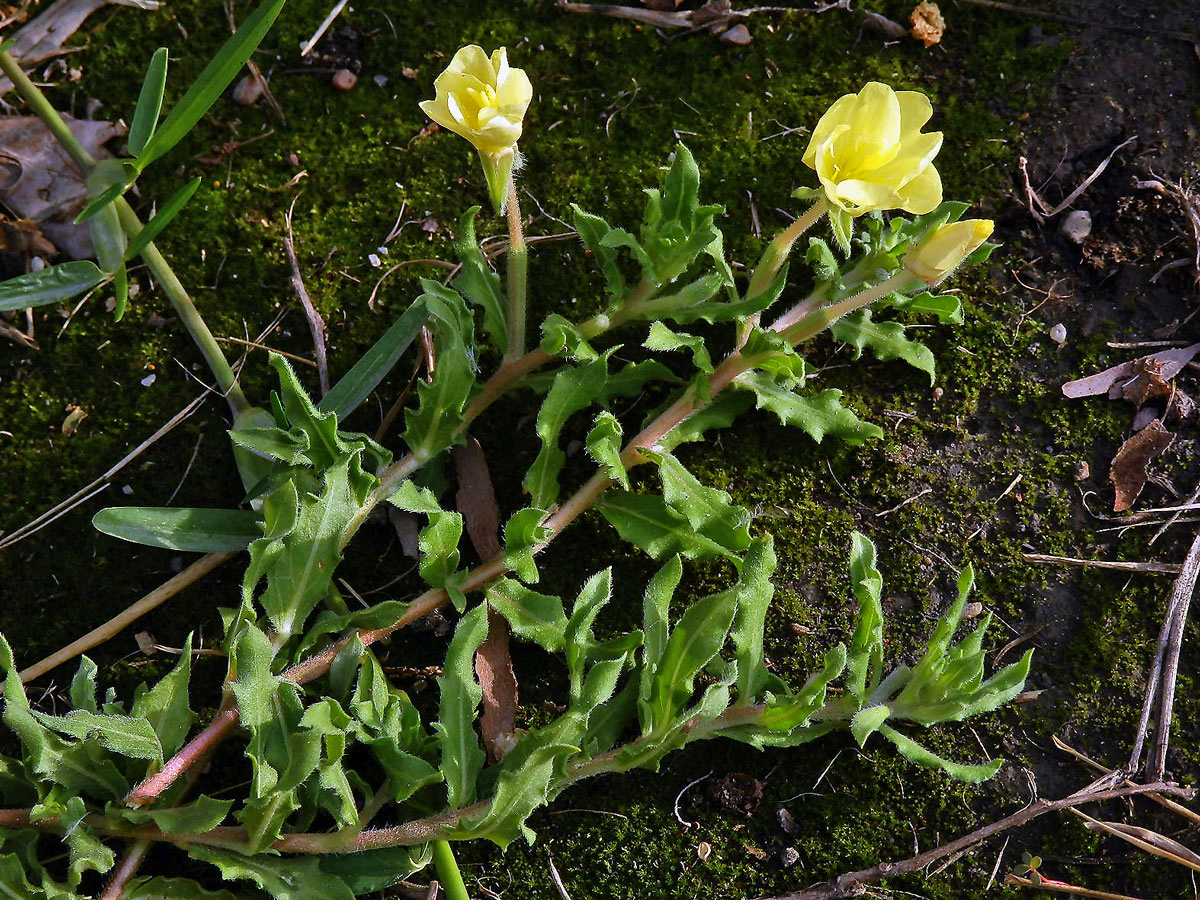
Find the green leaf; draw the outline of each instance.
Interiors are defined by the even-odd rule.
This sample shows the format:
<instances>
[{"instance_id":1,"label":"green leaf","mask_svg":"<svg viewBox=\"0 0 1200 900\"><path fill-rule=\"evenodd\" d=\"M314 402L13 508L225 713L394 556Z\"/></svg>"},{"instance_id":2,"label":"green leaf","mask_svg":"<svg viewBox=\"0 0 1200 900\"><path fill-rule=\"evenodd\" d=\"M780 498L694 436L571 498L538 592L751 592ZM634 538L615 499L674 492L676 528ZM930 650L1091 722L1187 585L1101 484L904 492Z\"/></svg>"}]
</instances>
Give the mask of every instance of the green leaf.
<instances>
[{"instance_id":1,"label":"green leaf","mask_svg":"<svg viewBox=\"0 0 1200 900\"><path fill-rule=\"evenodd\" d=\"M300 499L300 505L294 528L281 540L282 550L273 561L268 572L267 585L259 599L273 626L283 639L298 632L313 609L326 595L331 585L334 571L341 559L339 548L346 526L358 509L350 480L350 463L356 457L346 456L325 470L324 488L319 495L306 493Z\"/></svg>"},{"instance_id":2,"label":"green leaf","mask_svg":"<svg viewBox=\"0 0 1200 900\"><path fill-rule=\"evenodd\" d=\"M561 598L538 593L527 588L515 580L505 578L497 581L488 587L487 596L489 605L507 620L513 632L520 637L538 644L549 652L559 652L563 650L567 620Z\"/></svg>"},{"instance_id":3,"label":"green leaf","mask_svg":"<svg viewBox=\"0 0 1200 900\"><path fill-rule=\"evenodd\" d=\"M752 399L748 392L726 391L716 396L713 400L690 415L669 431L656 445L661 451L668 452L683 443L701 441L705 439L705 433L711 429L722 429L727 427L742 413L750 407Z\"/></svg>"},{"instance_id":4,"label":"green leaf","mask_svg":"<svg viewBox=\"0 0 1200 900\"><path fill-rule=\"evenodd\" d=\"M233 667L236 677L231 686L237 700L241 723L250 729L264 725L274 717L274 700L281 682L270 670L274 654L271 642L263 632L252 624L246 624L235 645Z\"/></svg>"},{"instance_id":5,"label":"green leaf","mask_svg":"<svg viewBox=\"0 0 1200 900\"><path fill-rule=\"evenodd\" d=\"M553 357L564 353L579 363L588 362L598 359L598 354L587 342L578 327L572 322L557 313L552 313L543 320L541 327L542 336L539 349Z\"/></svg>"},{"instance_id":6,"label":"green leaf","mask_svg":"<svg viewBox=\"0 0 1200 900\"><path fill-rule=\"evenodd\" d=\"M557 375L537 414L536 431L542 442L538 455L526 474L523 484L530 495L532 506L547 508L557 500L559 493L558 475L566 461L566 455L558 446L562 430L570 416L590 405L601 391L607 378L607 356L588 363L562 369Z\"/></svg>"},{"instance_id":7,"label":"green leaf","mask_svg":"<svg viewBox=\"0 0 1200 900\"><path fill-rule=\"evenodd\" d=\"M431 515L429 524L421 530L419 537L420 559L418 569L420 575L429 585L446 589L456 607L461 610L465 604L465 597L459 586L463 577L458 568L460 557L458 546L462 536L463 524L462 516L458 513L445 512Z\"/></svg>"},{"instance_id":8,"label":"green leaf","mask_svg":"<svg viewBox=\"0 0 1200 900\"><path fill-rule=\"evenodd\" d=\"M585 583L576 599L564 630L564 648L570 679L570 701L572 705L578 703L582 694L584 670L595 643L592 633L592 626L600 610L611 599L612 579L611 569L606 569L593 575Z\"/></svg>"},{"instance_id":9,"label":"green leaf","mask_svg":"<svg viewBox=\"0 0 1200 900\"><path fill-rule=\"evenodd\" d=\"M613 229L603 218L586 212L572 202L575 229L586 250L591 253L605 279L608 295L613 303L619 303L624 300L628 289L618 263L618 254L615 248L604 244L604 240Z\"/></svg>"},{"instance_id":10,"label":"green leaf","mask_svg":"<svg viewBox=\"0 0 1200 900\"><path fill-rule=\"evenodd\" d=\"M482 207L474 206L467 210L460 219L460 237L455 243L455 250L462 267L460 274L452 281L451 286L483 311L483 329L488 335L494 348L501 354L507 352L507 329L508 307L498 275L491 269L484 257L476 239L475 218Z\"/></svg>"},{"instance_id":11,"label":"green leaf","mask_svg":"<svg viewBox=\"0 0 1200 900\"><path fill-rule=\"evenodd\" d=\"M561 740L560 729L549 727L540 734L527 735L506 755L494 794L486 811L481 817L461 823L459 834L470 839L486 838L504 849L514 838L523 835L531 845L536 835L523 823L533 811L547 802L549 784L559 760L576 752L578 748Z\"/></svg>"},{"instance_id":12,"label":"green leaf","mask_svg":"<svg viewBox=\"0 0 1200 900\"><path fill-rule=\"evenodd\" d=\"M80 657L80 665L72 681L69 693L72 707L94 713L99 713L95 698L96 692L95 678L98 670L96 664L85 655Z\"/></svg>"},{"instance_id":13,"label":"green leaf","mask_svg":"<svg viewBox=\"0 0 1200 900\"><path fill-rule=\"evenodd\" d=\"M642 664L639 669L637 705L642 734L650 733L655 727L654 711L651 705L655 676L670 634L669 606L682 576L682 561L676 554L651 578L643 598L643 641Z\"/></svg>"},{"instance_id":14,"label":"green leaf","mask_svg":"<svg viewBox=\"0 0 1200 900\"><path fill-rule=\"evenodd\" d=\"M124 900L239 900L234 894L225 890L212 891L204 888L193 879L181 877L177 878L155 876L150 878L140 877L131 880L127 885L123 894Z\"/></svg>"},{"instance_id":15,"label":"green leaf","mask_svg":"<svg viewBox=\"0 0 1200 900\"><path fill-rule=\"evenodd\" d=\"M138 169L144 169L152 162L167 152L188 134L235 78L269 30L286 0L265 0L240 26L235 34L224 44L172 110L138 155Z\"/></svg>"},{"instance_id":16,"label":"green leaf","mask_svg":"<svg viewBox=\"0 0 1200 900\"><path fill-rule=\"evenodd\" d=\"M314 462L307 456L308 442L308 433L298 429L287 431L276 427L232 429L228 433L230 438L235 445L259 455L280 461L290 466L300 465L312 466Z\"/></svg>"},{"instance_id":17,"label":"green leaf","mask_svg":"<svg viewBox=\"0 0 1200 900\"><path fill-rule=\"evenodd\" d=\"M869 736L877 730L879 730L891 715L891 709L884 705L864 707L856 712L851 720L850 727L852 734L858 745L862 747Z\"/></svg>"},{"instance_id":18,"label":"green leaf","mask_svg":"<svg viewBox=\"0 0 1200 900\"><path fill-rule=\"evenodd\" d=\"M806 724L810 716L824 705L828 685L844 671L847 657L846 648L839 644L825 653L822 670L810 677L804 686L794 695L770 698L760 722L769 731L788 732Z\"/></svg>"},{"instance_id":19,"label":"green leaf","mask_svg":"<svg viewBox=\"0 0 1200 900\"><path fill-rule=\"evenodd\" d=\"M168 757L172 755L182 746L195 715L189 708L188 691L192 658L192 636L190 632L183 645L179 659L171 671L149 690L140 687L136 694L131 710L132 715L148 721L162 746L163 752Z\"/></svg>"},{"instance_id":20,"label":"green leaf","mask_svg":"<svg viewBox=\"0 0 1200 900\"><path fill-rule=\"evenodd\" d=\"M336 413L339 420L343 419L359 406L389 373L419 334L429 316L424 303L419 299L408 308L384 334L339 380L317 406L319 411Z\"/></svg>"},{"instance_id":21,"label":"green leaf","mask_svg":"<svg viewBox=\"0 0 1200 900\"><path fill-rule=\"evenodd\" d=\"M202 182L202 178L198 176L179 188L131 240L124 253L125 262L130 262L143 252L146 248L182 210L194 195Z\"/></svg>"},{"instance_id":22,"label":"green leaf","mask_svg":"<svg viewBox=\"0 0 1200 900\"><path fill-rule=\"evenodd\" d=\"M168 48L160 47L153 54L143 82L128 134L129 153L135 157L139 157L156 130L164 93L168 67Z\"/></svg>"},{"instance_id":23,"label":"green leaf","mask_svg":"<svg viewBox=\"0 0 1200 900\"><path fill-rule=\"evenodd\" d=\"M932 352L922 344L909 340L905 335L905 326L897 322L873 322L870 309L863 309L842 317L831 325L831 333L835 339L849 344L856 349L856 359L861 357L864 348L869 348L880 362L899 359L928 374L932 383L935 372L935 362Z\"/></svg>"},{"instance_id":24,"label":"green leaf","mask_svg":"<svg viewBox=\"0 0 1200 900\"><path fill-rule=\"evenodd\" d=\"M459 438L465 405L475 385L474 348L467 343L473 332L472 319L459 294L431 280L422 279L423 299L434 322L434 328L438 350L437 363L432 379L417 386L418 406L406 412L404 442L419 459L428 460Z\"/></svg>"},{"instance_id":25,"label":"green leaf","mask_svg":"<svg viewBox=\"0 0 1200 900\"><path fill-rule=\"evenodd\" d=\"M104 210L111 206L114 201L124 193L128 186L123 181L108 185L88 202L73 220L73 224L77 225L89 222ZM112 270L106 267L106 271Z\"/></svg>"},{"instance_id":26,"label":"green leaf","mask_svg":"<svg viewBox=\"0 0 1200 900\"><path fill-rule=\"evenodd\" d=\"M733 504L726 492L702 484L676 459L669 454L661 454L657 458L664 499L675 510L683 515L696 533L712 540L731 555L744 551L750 544L749 526L750 517L749 510Z\"/></svg>"},{"instance_id":27,"label":"green leaf","mask_svg":"<svg viewBox=\"0 0 1200 900\"><path fill-rule=\"evenodd\" d=\"M652 559L659 561L677 552L689 559L704 559L731 554L725 547L708 537L697 533L685 516L678 512L659 496L609 490L595 507L624 539L646 552Z\"/></svg>"},{"instance_id":28,"label":"green leaf","mask_svg":"<svg viewBox=\"0 0 1200 900\"><path fill-rule=\"evenodd\" d=\"M764 664L763 641L766 616L774 589L770 579L777 565L771 536L753 540L748 548L735 592L737 609L730 635L735 648L738 667L737 692L739 704L752 704L767 681L769 674Z\"/></svg>"},{"instance_id":29,"label":"green leaf","mask_svg":"<svg viewBox=\"0 0 1200 900\"><path fill-rule=\"evenodd\" d=\"M353 900L354 895L342 879L323 870L318 857L284 857L261 854L246 856L230 851L191 845L188 850L190 856L218 867L225 881L249 880L265 891L275 900Z\"/></svg>"},{"instance_id":30,"label":"green leaf","mask_svg":"<svg viewBox=\"0 0 1200 900\"><path fill-rule=\"evenodd\" d=\"M680 349L690 350L695 367L703 373L710 374L714 371L710 356L703 338L695 335L675 333L661 321L653 321L643 346L648 349L658 351L668 351Z\"/></svg>"},{"instance_id":31,"label":"green leaf","mask_svg":"<svg viewBox=\"0 0 1200 900\"><path fill-rule=\"evenodd\" d=\"M233 805L233 800L218 800L208 796L201 796L196 800L185 805L172 808L148 810L148 815L163 832L171 834L196 834L209 831L221 823Z\"/></svg>"},{"instance_id":32,"label":"green leaf","mask_svg":"<svg viewBox=\"0 0 1200 900\"><path fill-rule=\"evenodd\" d=\"M523 580L528 583L537 583L539 575L534 558L534 549L548 541L551 536L550 530L541 524L547 513L542 509L531 507L517 511L506 523L504 532L505 538L504 552L506 565Z\"/></svg>"},{"instance_id":33,"label":"green leaf","mask_svg":"<svg viewBox=\"0 0 1200 900\"><path fill-rule=\"evenodd\" d=\"M630 486L627 472L621 458L621 450L623 434L619 420L611 413L606 410L601 410L596 417L594 426L587 436L585 443L588 452L597 463L604 467L609 477L628 490Z\"/></svg>"},{"instance_id":34,"label":"green leaf","mask_svg":"<svg viewBox=\"0 0 1200 900\"><path fill-rule=\"evenodd\" d=\"M961 325L964 319L961 301L956 294L943 294L935 295L927 291L910 297L905 295L893 295L900 299L891 301L895 308L914 313L922 313L936 315L941 324Z\"/></svg>"},{"instance_id":35,"label":"green leaf","mask_svg":"<svg viewBox=\"0 0 1200 900\"><path fill-rule=\"evenodd\" d=\"M995 760L986 764L974 765L954 763L939 756L901 733L886 725L880 725L879 732L893 743L904 757L918 764L943 770L953 778L970 783L976 783L988 780L1003 766L1003 760Z\"/></svg>"},{"instance_id":36,"label":"green leaf","mask_svg":"<svg viewBox=\"0 0 1200 900\"><path fill-rule=\"evenodd\" d=\"M466 613L459 622L447 652L443 676L438 679L440 694L438 721L433 726L441 739L442 754L441 767L447 786L447 803L450 808L462 807L474 802L476 778L486 758L474 726L477 707L482 697L482 690L475 679L473 661L475 651L486 637L488 629L486 606L481 604Z\"/></svg>"},{"instance_id":37,"label":"green leaf","mask_svg":"<svg viewBox=\"0 0 1200 900\"><path fill-rule=\"evenodd\" d=\"M321 871L340 879L357 896L381 891L405 879L428 865L431 859L431 844L412 847L390 847L344 854L326 854L319 857Z\"/></svg>"},{"instance_id":38,"label":"green leaf","mask_svg":"<svg viewBox=\"0 0 1200 900\"><path fill-rule=\"evenodd\" d=\"M254 512L242 510L140 507L113 507L99 511L91 521L95 528L105 534L138 544L174 550L205 553L231 552L244 549L261 534L260 517Z\"/></svg>"},{"instance_id":39,"label":"green leaf","mask_svg":"<svg viewBox=\"0 0 1200 900\"><path fill-rule=\"evenodd\" d=\"M20 739L24 764L29 774L61 786L65 790L88 794L99 797L116 799L125 795L130 785L98 746L70 744L46 729L30 710L23 686L16 671L10 646L0 635L0 667L5 673L3 692L5 702L2 720Z\"/></svg>"},{"instance_id":40,"label":"green leaf","mask_svg":"<svg viewBox=\"0 0 1200 900\"><path fill-rule=\"evenodd\" d=\"M855 532L852 536L850 560L852 589L859 602L858 621L850 642L847 667L846 690L861 706L878 685L882 669L883 613L881 604L882 578L875 566L876 557L874 544L861 533Z\"/></svg>"},{"instance_id":41,"label":"green leaf","mask_svg":"<svg viewBox=\"0 0 1200 900\"><path fill-rule=\"evenodd\" d=\"M734 386L752 391L759 409L766 409L775 413L782 423L798 427L819 443L828 435L840 438L852 445L859 445L870 439L881 437L884 433L878 426L862 421L850 410L840 404L841 390L829 389L807 396L798 395L769 377L749 371L734 380Z\"/></svg>"},{"instance_id":42,"label":"green leaf","mask_svg":"<svg viewBox=\"0 0 1200 900\"><path fill-rule=\"evenodd\" d=\"M14 853L10 853L0 856L0 895L7 900L45 900L45 892L36 889L27 880L24 867L18 855Z\"/></svg>"},{"instance_id":43,"label":"green leaf","mask_svg":"<svg viewBox=\"0 0 1200 900\"><path fill-rule=\"evenodd\" d=\"M74 297L96 287L109 277L90 261L82 260L64 263L0 282L0 312L18 310L46 305Z\"/></svg>"},{"instance_id":44,"label":"green leaf","mask_svg":"<svg viewBox=\"0 0 1200 900\"><path fill-rule=\"evenodd\" d=\"M93 743L124 757L162 762L162 746L147 719L121 715L102 715L76 708L61 718L35 712L34 716L45 726L59 733L86 743Z\"/></svg>"},{"instance_id":45,"label":"green leaf","mask_svg":"<svg viewBox=\"0 0 1200 900\"><path fill-rule=\"evenodd\" d=\"M655 673L650 705L652 710L654 730L661 732L684 709L692 694L695 676L717 655L725 641L736 612L736 604L726 592L703 597L688 607L670 635Z\"/></svg>"}]
</instances>

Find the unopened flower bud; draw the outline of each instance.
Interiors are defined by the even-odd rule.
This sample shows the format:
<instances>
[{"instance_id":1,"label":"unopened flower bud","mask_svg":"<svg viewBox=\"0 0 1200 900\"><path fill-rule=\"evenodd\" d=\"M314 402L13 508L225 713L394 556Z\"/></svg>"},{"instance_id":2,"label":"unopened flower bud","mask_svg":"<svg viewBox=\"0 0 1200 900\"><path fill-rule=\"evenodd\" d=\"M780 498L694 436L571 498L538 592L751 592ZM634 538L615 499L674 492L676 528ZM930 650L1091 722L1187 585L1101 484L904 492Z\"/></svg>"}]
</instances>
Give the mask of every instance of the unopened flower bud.
<instances>
[{"instance_id":1,"label":"unopened flower bud","mask_svg":"<svg viewBox=\"0 0 1200 900\"><path fill-rule=\"evenodd\" d=\"M994 224L991 220L972 219L945 224L931 231L916 245L908 250L903 259L904 266L911 274L931 285L939 283L972 253L982 245L993 232Z\"/></svg>"}]
</instances>

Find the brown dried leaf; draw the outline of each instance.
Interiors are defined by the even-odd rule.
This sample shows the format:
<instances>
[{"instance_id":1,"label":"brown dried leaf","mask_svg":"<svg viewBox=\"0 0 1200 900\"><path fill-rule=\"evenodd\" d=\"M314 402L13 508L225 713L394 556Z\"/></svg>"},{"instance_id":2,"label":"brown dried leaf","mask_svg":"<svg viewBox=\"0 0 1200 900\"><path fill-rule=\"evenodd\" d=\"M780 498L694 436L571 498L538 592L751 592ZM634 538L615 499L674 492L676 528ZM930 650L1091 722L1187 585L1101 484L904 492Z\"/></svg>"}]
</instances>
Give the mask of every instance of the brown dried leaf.
<instances>
[{"instance_id":1,"label":"brown dried leaf","mask_svg":"<svg viewBox=\"0 0 1200 900\"><path fill-rule=\"evenodd\" d=\"M489 629L487 638L476 651L475 669L482 691L482 705L481 730L490 763L500 762L516 743L515 716L518 699L518 689L509 649L509 630L507 620L489 607L488 613Z\"/></svg>"},{"instance_id":2,"label":"brown dried leaf","mask_svg":"<svg viewBox=\"0 0 1200 900\"><path fill-rule=\"evenodd\" d=\"M508 623L502 616L489 609L489 629L487 638L475 653L475 668L482 690L481 731L490 762L499 762L516 743L515 716L518 699L518 688L510 656ZM453 454L459 487L456 496L456 503L473 546L481 559L489 559L501 553L499 538L499 511L484 452L475 438L469 438L466 444L455 447Z\"/></svg>"},{"instance_id":3,"label":"brown dried leaf","mask_svg":"<svg viewBox=\"0 0 1200 900\"><path fill-rule=\"evenodd\" d=\"M1147 465L1171 444L1175 435L1166 430L1160 420L1156 419L1124 442L1115 455L1109 475L1115 488L1114 512L1121 512L1130 508L1149 478Z\"/></svg>"},{"instance_id":4,"label":"brown dried leaf","mask_svg":"<svg viewBox=\"0 0 1200 900\"><path fill-rule=\"evenodd\" d=\"M912 26L911 33L913 37L921 41L926 49L940 42L945 29L945 23L937 4L924 0L911 12L910 19Z\"/></svg>"},{"instance_id":5,"label":"brown dried leaf","mask_svg":"<svg viewBox=\"0 0 1200 900\"><path fill-rule=\"evenodd\" d=\"M93 12L112 3L144 9L157 9L161 4L156 0L58 0L16 33L16 39L10 50L11 55L19 61L23 68L28 69L48 59L72 52L74 48L64 48L64 44ZM0 96L11 90L12 84L9 79L0 76Z\"/></svg>"},{"instance_id":6,"label":"brown dried leaf","mask_svg":"<svg viewBox=\"0 0 1200 900\"><path fill-rule=\"evenodd\" d=\"M477 440L469 436L467 443L454 447L453 456L459 488L456 494L457 509L462 514L467 532L473 547L481 560L487 560L499 554L501 549L498 537L500 515L485 455Z\"/></svg>"},{"instance_id":7,"label":"brown dried leaf","mask_svg":"<svg viewBox=\"0 0 1200 900\"><path fill-rule=\"evenodd\" d=\"M0 117L0 202L17 216L37 222L48 239L73 258L82 259L93 255L88 225L73 225L72 220L88 200L85 177L42 121L36 117ZM112 156L102 146L109 140L125 134L127 129L123 125L102 121L79 120L63 115L64 119L72 132L97 160Z\"/></svg>"},{"instance_id":8,"label":"brown dried leaf","mask_svg":"<svg viewBox=\"0 0 1200 900\"><path fill-rule=\"evenodd\" d=\"M416 516L411 513L389 506L387 511L389 522L393 525L405 556L415 559L419 559L419 524Z\"/></svg>"},{"instance_id":9,"label":"brown dried leaf","mask_svg":"<svg viewBox=\"0 0 1200 900\"><path fill-rule=\"evenodd\" d=\"M1151 830L1136 826L1113 822L1102 822L1074 810L1085 822L1085 827L1090 830L1104 832L1120 838L1147 852L1164 858L1200 872L1200 856L1181 843Z\"/></svg>"},{"instance_id":10,"label":"brown dried leaf","mask_svg":"<svg viewBox=\"0 0 1200 900\"><path fill-rule=\"evenodd\" d=\"M1187 347L1164 351L1134 360L1128 361L1095 374L1066 383L1062 387L1063 395L1072 399L1081 397L1108 394L1115 398L1121 396L1125 382L1152 366L1159 366L1155 370L1159 378L1167 382L1177 375L1200 351L1200 342Z\"/></svg>"}]
</instances>

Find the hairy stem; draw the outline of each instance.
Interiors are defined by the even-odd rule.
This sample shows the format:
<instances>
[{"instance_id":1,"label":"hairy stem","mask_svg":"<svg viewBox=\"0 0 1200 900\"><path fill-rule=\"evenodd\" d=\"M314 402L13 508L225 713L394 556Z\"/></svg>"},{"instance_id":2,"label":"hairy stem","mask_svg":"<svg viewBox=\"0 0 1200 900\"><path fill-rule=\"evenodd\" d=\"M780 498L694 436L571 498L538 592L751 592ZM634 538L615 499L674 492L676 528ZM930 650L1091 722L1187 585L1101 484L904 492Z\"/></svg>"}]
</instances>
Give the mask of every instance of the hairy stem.
<instances>
[{"instance_id":1,"label":"hairy stem","mask_svg":"<svg viewBox=\"0 0 1200 900\"><path fill-rule=\"evenodd\" d=\"M508 306L507 341L508 345L504 359L505 363L517 360L524 355L526 315L528 256L522 225L520 208L514 179L510 177L506 207L509 235L509 242L506 258Z\"/></svg>"}]
</instances>

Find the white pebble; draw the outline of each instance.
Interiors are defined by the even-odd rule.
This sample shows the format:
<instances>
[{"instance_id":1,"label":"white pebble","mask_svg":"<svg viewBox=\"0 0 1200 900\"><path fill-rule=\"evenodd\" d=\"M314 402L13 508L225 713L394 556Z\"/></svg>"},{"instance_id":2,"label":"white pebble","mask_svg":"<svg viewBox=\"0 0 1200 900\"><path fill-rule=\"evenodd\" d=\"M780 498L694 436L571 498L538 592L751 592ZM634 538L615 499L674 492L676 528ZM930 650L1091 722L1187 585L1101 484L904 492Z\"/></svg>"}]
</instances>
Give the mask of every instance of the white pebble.
<instances>
[{"instance_id":1,"label":"white pebble","mask_svg":"<svg viewBox=\"0 0 1200 900\"><path fill-rule=\"evenodd\" d=\"M1076 210L1069 213L1064 219L1060 228L1062 234L1075 243L1080 244L1089 236L1092 228L1092 219L1089 211L1083 210Z\"/></svg>"},{"instance_id":2,"label":"white pebble","mask_svg":"<svg viewBox=\"0 0 1200 900\"><path fill-rule=\"evenodd\" d=\"M1067 339L1067 329L1062 323L1058 323L1051 327L1048 333L1049 338L1061 347L1064 345Z\"/></svg>"},{"instance_id":3,"label":"white pebble","mask_svg":"<svg viewBox=\"0 0 1200 900\"><path fill-rule=\"evenodd\" d=\"M155 373L151 373L141 380L142 386L147 387L151 386L155 382L157 377Z\"/></svg>"},{"instance_id":4,"label":"white pebble","mask_svg":"<svg viewBox=\"0 0 1200 900\"><path fill-rule=\"evenodd\" d=\"M368 260L372 267L380 267L382 263L380 257L373 253L368 255Z\"/></svg>"}]
</instances>

